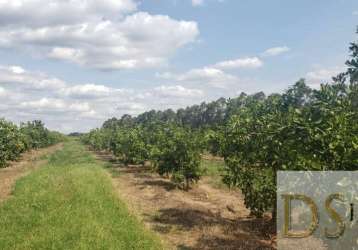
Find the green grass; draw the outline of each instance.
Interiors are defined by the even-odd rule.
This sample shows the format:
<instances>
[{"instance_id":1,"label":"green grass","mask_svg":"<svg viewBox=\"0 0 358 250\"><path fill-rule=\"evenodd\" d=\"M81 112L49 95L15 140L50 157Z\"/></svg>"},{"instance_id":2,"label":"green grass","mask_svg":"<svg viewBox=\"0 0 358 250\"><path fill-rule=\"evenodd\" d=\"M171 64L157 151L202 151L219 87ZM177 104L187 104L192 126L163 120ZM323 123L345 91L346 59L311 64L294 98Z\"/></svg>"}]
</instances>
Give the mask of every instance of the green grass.
<instances>
[{"instance_id":1,"label":"green grass","mask_svg":"<svg viewBox=\"0 0 358 250\"><path fill-rule=\"evenodd\" d=\"M224 174L225 162L222 160L217 160L213 159L213 160L202 159L201 163L201 167L204 171L204 176L206 176L210 177L210 184L215 187L218 188L222 189L226 189L227 187L222 181L222 177L220 176Z\"/></svg>"},{"instance_id":2,"label":"green grass","mask_svg":"<svg viewBox=\"0 0 358 250\"><path fill-rule=\"evenodd\" d=\"M202 167L205 171L205 175L208 176L217 176L223 173L225 165L224 161L218 160L209 160L203 159L201 163L202 165Z\"/></svg>"},{"instance_id":3,"label":"green grass","mask_svg":"<svg viewBox=\"0 0 358 250\"><path fill-rule=\"evenodd\" d=\"M65 142L63 149L47 157L48 163L17 182L12 198L0 206L0 249L117 249L163 249L159 239L145 228L128 210L125 204L117 198L112 186L111 180L104 167L104 163L99 162L76 141Z\"/></svg>"}]
</instances>

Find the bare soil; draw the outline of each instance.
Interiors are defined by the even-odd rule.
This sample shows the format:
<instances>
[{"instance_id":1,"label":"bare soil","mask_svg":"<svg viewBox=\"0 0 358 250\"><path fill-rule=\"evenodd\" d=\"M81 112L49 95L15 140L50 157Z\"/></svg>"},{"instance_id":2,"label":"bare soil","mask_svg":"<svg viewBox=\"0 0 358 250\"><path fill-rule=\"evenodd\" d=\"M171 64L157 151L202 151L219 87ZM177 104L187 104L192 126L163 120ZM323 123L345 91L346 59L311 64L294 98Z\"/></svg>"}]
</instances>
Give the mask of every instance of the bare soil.
<instances>
[{"instance_id":1,"label":"bare soil","mask_svg":"<svg viewBox=\"0 0 358 250\"><path fill-rule=\"evenodd\" d=\"M98 158L112 163L109 168L112 175L114 185L122 200L126 201L131 211L144 222L146 226L158 233L170 249L213 249L218 250L243 249L247 250L254 249L275 249L275 233L274 224L269 216L259 219L250 216L250 211L245 208L242 193L238 190L225 190L216 188L210 185L210 180L207 176L188 192L179 189L168 180L152 172L150 167L136 166L124 166L115 162L108 153L97 153Z\"/></svg>"},{"instance_id":2,"label":"bare soil","mask_svg":"<svg viewBox=\"0 0 358 250\"><path fill-rule=\"evenodd\" d=\"M59 144L52 146L47 148L36 150L32 150L23 154L19 160L15 162L11 162L7 168L0 168L0 203L7 199L11 195L13 187L16 181L38 167L46 163L46 160L42 160L41 157L45 156L58 150L64 145Z\"/></svg>"}]
</instances>

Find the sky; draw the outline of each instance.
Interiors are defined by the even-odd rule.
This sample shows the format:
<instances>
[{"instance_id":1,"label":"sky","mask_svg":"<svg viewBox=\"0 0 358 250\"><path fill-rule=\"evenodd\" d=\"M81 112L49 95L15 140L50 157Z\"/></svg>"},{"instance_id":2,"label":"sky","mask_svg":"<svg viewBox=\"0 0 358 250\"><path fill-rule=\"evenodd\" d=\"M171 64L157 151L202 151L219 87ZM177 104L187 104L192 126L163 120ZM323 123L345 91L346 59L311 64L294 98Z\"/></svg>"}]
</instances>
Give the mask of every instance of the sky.
<instances>
[{"instance_id":1,"label":"sky","mask_svg":"<svg viewBox=\"0 0 358 250\"><path fill-rule=\"evenodd\" d=\"M302 0L298 1L276 0L77 0L0 0L0 117L17 123L37 119L43 120L48 128L66 133L73 132L86 132L101 125L105 120L125 114L135 115L153 109L164 110L170 108L174 110L205 101L207 102L223 97L236 97L242 92L250 94L261 91L267 94L284 91L302 77L311 87L316 88L322 83L329 82L332 76L345 70L344 62L348 59L348 44L357 40L356 29L358 22L358 0Z\"/></svg>"}]
</instances>

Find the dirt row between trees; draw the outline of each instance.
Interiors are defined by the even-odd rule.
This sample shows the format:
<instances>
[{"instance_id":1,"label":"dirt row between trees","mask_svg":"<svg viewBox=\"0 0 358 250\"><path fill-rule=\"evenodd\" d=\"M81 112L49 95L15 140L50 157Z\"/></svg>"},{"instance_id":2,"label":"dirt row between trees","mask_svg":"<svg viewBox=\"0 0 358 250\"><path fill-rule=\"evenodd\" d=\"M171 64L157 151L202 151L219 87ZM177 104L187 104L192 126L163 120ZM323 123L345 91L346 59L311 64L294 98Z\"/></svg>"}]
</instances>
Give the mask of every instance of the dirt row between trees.
<instances>
[{"instance_id":1,"label":"dirt row between trees","mask_svg":"<svg viewBox=\"0 0 358 250\"><path fill-rule=\"evenodd\" d=\"M223 249L227 250L234 249L274 249L274 226L269 217L258 219L251 216L249 211L245 208L242 195L238 190L226 190L214 188L210 185L210 181L207 176L188 192L180 190L168 180L152 172L149 167L135 166L124 166L115 163L110 154L102 153L96 153L98 159L112 163L107 165L112 175L114 185L121 199L126 201L131 211L139 217L147 227L157 232L171 249Z\"/></svg>"},{"instance_id":2,"label":"dirt row between trees","mask_svg":"<svg viewBox=\"0 0 358 250\"><path fill-rule=\"evenodd\" d=\"M15 182L20 178L26 175L38 167L46 163L46 160L41 158L54 152L61 149L64 145L61 143L45 148L36 150L32 150L23 154L19 160L15 162L11 162L7 168L0 168L0 203L9 198L13 189Z\"/></svg>"}]
</instances>

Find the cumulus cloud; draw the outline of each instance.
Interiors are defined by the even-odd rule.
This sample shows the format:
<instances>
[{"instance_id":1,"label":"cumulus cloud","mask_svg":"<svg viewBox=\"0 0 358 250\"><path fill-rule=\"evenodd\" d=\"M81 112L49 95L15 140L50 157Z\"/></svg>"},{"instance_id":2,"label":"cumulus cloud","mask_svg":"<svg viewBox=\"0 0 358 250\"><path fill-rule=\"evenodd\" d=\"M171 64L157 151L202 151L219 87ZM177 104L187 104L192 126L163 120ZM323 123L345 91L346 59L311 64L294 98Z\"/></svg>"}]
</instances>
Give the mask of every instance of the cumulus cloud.
<instances>
[{"instance_id":1,"label":"cumulus cloud","mask_svg":"<svg viewBox=\"0 0 358 250\"><path fill-rule=\"evenodd\" d=\"M42 99L31 101L27 101L20 103L20 106L27 109L31 109L35 111L43 111L47 113L50 112L60 111L61 112L86 112L90 111L90 105L87 103L74 102L70 103L62 99L48 98L40 98Z\"/></svg>"},{"instance_id":2,"label":"cumulus cloud","mask_svg":"<svg viewBox=\"0 0 358 250\"><path fill-rule=\"evenodd\" d=\"M6 90L4 88L0 87L0 97L1 97L5 96L6 92Z\"/></svg>"},{"instance_id":3,"label":"cumulus cloud","mask_svg":"<svg viewBox=\"0 0 358 250\"><path fill-rule=\"evenodd\" d=\"M215 67L222 69L226 69L245 68L257 68L262 67L263 63L258 57L245 57L247 58L242 58L234 60L223 61L216 64Z\"/></svg>"},{"instance_id":4,"label":"cumulus cloud","mask_svg":"<svg viewBox=\"0 0 358 250\"><path fill-rule=\"evenodd\" d=\"M319 68L314 70L307 73L305 77L308 85L314 88L318 87L321 85L320 84L332 82L332 77L336 76L340 73L345 71L344 67L340 67L336 66L338 67L324 68Z\"/></svg>"},{"instance_id":5,"label":"cumulus cloud","mask_svg":"<svg viewBox=\"0 0 358 250\"><path fill-rule=\"evenodd\" d=\"M58 0L49 1L39 0L18 0L14 1L4 0L0 2L0 48L11 48L20 49L58 60L68 61L82 66L105 70L131 69L155 67L166 65L169 58L180 48L195 41L199 33L197 23L192 21L176 20L164 15L154 15L144 12L134 12L138 4L132 0L91 0L87 1L81 0L62 1Z\"/></svg>"},{"instance_id":6,"label":"cumulus cloud","mask_svg":"<svg viewBox=\"0 0 358 250\"><path fill-rule=\"evenodd\" d=\"M114 116L118 117L126 113L132 115L136 115L140 113L151 109L178 108L195 103L200 99L204 98L205 92L199 89L186 87L178 84L168 85L161 85L147 89L137 90L127 88L123 89L95 83L70 83L54 77L52 77L40 72L29 71L18 66L0 66L0 115L16 122L38 119L43 120L51 129L59 129L64 132L79 131L86 131L97 126L101 125L103 121Z\"/></svg>"},{"instance_id":7,"label":"cumulus cloud","mask_svg":"<svg viewBox=\"0 0 358 250\"><path fill-rule=\"evenodd\" d=\"M58 92L63 95L76 98L91 98L106 97L112 95L116 92L121 93L125 92L124 90L111 88L103 85L93 84L83 84L81 85L76 85L64 88L63 88Z\"/></svg>"},{"instance_id":8,"label":"cumulus cloud","mask_svg":"<svg viewBox=\"0 0 358 250\"><path fill-rule=\"evenodd\" d=\"M29 72L18 66L0 66L0 84L7 85L14 85L21 84L24 88L37 89L58 89L62 88L66 85L64 81L56 78L46 76L45 74L33 72Z\"/></svg>"},{"instance_id":9,"label":"cumulus cloud","mask_svg":"<svg viewBox=\"0 0 358 250\"><path fill-rule=\"evenodd\" d=\"M204 1L205 0L192 0L192 5L194 6L198 6L203 5Z\"/></svg>"},{"instance_id":10,"label":"cumulus cloud","mask_svg":"<svg viewBox=\"0 0 358 250\"><path fill-rule=\"evenodd\" d=\"M163 97L176 97L183 98L194 97L194 98L203 96L203 91L198 89L194 89L186 88L180 85L170 86L161 85L161 86L154 88L154 94Z\"/></svg>"},{"instance_id":11,"label":"cumulus cloud","mask_svg":"<svg viewBox=\"0 0 358 250\"><path fill-rule=\"evenodd\" d=\"M11 66L7 68L12 72L16 74L21 74L25 73L25 71L22 67L18 66Z\"/></svg>"},{"instance_id":12,"label":"cumulus cloud","mask_svg":"<svg viewBox=\"0 0 358 250\"><path fill-rule=\"evenodd\" d=\"M71 1L55 0L50 1L46 0L2 0L0 3L0 24L3 26L7 25L10 26L21 25L39 27L72 24L81 23L90 20L97 20L103 18L112 18L130 12L135 11L137 7L137 3L132 0L90 0L86 1L82 0L69 0Z\"/></svg>"},{"instance_id":13,"label":"cumulus cloud","mask_svg":"<svg viewBox=\"0 0 358 250\"><path fill-rule=\"evenodd\" d=\"M218 62L218 63L200 68L191 69L186 72L178 74L172 72L168 72L156 73L157 77L162 79L176 81L174 82L186 85L205 86L213 87L218 88L229 88L234 86L238 84L241 80L236 76L225 72L226 70L239 69L253 69L262 67L264 63L260 58L256 57L245 57L236 59Z\"/></svg>"},{"instance_id":14,"label":"cumulus cloud","mask_svg":"<svg viewBox=\"0 0 358 250\"><path fill-rule=\"evenodd\" d=\"M285 46L278 46L280 47L276 47L270 48L264 51L262 55L268 57L273 56L277 56L281 54L289 52L291 49L289 47Z\"/></svg>"},{"instance_id":15,"label":"cumulus cloud","mask_svg":"<svg viewBox=\"0 0 358 250\"><path fill-rule=\"evenodd\" d=\"M192 85L203 85L220 88L225 88L231 85L239 83L239 79L235 76L227 73L220 69L213 67L204 67L202 68L192 69L184 73L180 74L175 74L170 72L166 72L161 74L157 74L157 77L168 80L172 80L180 83Z\"/></svg>"},{"instance_id":16,"label":"cumulus cloud","mask_svg":"<svg viewBox=\"0 0 358 250\"><path fill-rule=\"evenodd\" d=\"M128 102L123 102L119 103L116 107L116 110L122 112L120 113L124 113L132 115L138 114L144 111L149 107L145 105L145 104L132 101L126 101Z\"/></svg>"}]
</instances>

